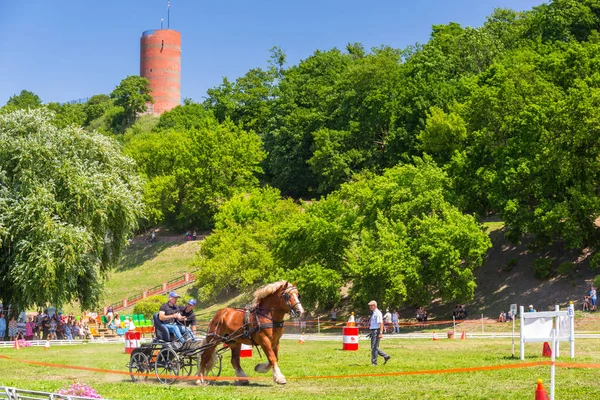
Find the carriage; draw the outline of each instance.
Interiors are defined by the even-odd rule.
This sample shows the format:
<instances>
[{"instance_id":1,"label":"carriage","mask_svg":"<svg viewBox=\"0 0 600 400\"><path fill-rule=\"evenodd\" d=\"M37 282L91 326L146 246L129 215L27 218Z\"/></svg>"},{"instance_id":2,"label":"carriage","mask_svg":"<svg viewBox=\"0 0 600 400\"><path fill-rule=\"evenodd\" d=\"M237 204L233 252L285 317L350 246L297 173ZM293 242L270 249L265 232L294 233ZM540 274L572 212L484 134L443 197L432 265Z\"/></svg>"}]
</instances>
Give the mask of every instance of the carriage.
<instances>
[{"instance_id":1,"label":"carriage","mask_svg":"<svg viewBox=\"0 0 600 400\"><path fill-rule=\"evenodd\" d=\"M268 361L255 366L255 371L263 373L272 370L274 382L285 385L286 381L278 366L279 341L283 332L284 316L288 313L295 317L300 316L304 311L299 299L300 295L295 285L283 280L261 287L256 291L252 305L245 308L233 308L229 307L219 310L209 323L208 330L201 341L189 341L178 347L179 342L174 342L169 331L158 318L158 313L153 315L155 332L152 342L132 350L128 366L131 378L134 382L147 379L153 370L160 383L171 384L180 377L189 377L195 369L199 378L197 383L205 383L205 379L219 376L221 372L223 353L231 350L231 362L236 375L238 384L248 384L248 379L240 364L240 352L242 344L257 346L263 350Z\"/></svg>"},{"instance_id":2,"label":"carriage","mask_svg":"<svg viewBox=\"0 0 600 400\"><path fill-rule=\"evenodd\" d=\"M131 379L135 382L147 379L153 371L158 379L162 384L171 384L179 377L189 377L199 366L201 355L208 347L214 347L214 344L205 344L205 339L195 342L187 342L178 346L171 334L158 319L158 314L153 315L155 330L151 343L145 343L132 351L128 365ZM220 375L222 366L222 354L229 349L224 346L216 351L216 360L208 375L216 377ZM207 332L200 332L201 336L205 336Z\"/></svg>"}]
</instances>

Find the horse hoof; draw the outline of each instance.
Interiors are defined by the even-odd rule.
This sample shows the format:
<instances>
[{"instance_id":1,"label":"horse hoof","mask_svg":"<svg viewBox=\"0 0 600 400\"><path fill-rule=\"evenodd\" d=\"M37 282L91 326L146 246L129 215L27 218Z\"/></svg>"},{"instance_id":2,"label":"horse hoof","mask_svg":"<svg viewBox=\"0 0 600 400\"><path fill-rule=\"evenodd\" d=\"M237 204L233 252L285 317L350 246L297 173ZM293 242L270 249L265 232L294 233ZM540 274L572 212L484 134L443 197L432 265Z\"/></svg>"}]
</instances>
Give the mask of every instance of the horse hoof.
<instances>
[{"instance_id":1,"label":"horse hoof","mask_svg":"<svg viewBox=\"0 0 600 400\"><path fill-rule=\"evenodd\" d=\"M200 379L199 379L196 381L196 385L200 386L204 386L204 387L208 386L208 382Z\"/></svg>"},{"instance_id":2,"label":"horse hoof","mask_svg":"<svg viewBox=\"0 0 600 400\"><path fill-rule=\"evenodd\" d=\"M260 373L264 373L268 372L271 366L270 363L260 363L262 364L257 364L254 369L255 371Z\"/></svg>"},{"instance_id":3,"label":"horse hoof","mask_svg":"<svg viewBox=\"0 0 600 400\"><path fill-rule=\"evenodd\" d=\"M275 379L275 383L282 385L285 385L287 382L285 378L286 377L282 377Z\"/></svg>"}]
</instances>

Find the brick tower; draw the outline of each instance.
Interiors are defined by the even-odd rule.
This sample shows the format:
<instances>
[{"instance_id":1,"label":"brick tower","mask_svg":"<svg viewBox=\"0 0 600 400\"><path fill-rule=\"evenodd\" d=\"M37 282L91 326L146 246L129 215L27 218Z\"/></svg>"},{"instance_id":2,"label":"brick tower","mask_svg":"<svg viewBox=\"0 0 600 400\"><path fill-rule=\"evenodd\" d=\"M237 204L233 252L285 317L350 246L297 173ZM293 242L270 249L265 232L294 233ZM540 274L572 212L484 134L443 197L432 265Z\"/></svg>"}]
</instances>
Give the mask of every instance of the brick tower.
<instances>
[{"instance_id":1,"label":"brick tower","mask_svg":"<svg viewBox=\"0 0 600 400\"><path fill-rule=\"evenodd\" d=\"M148 110L155 115L159 115L166 111L170 110L180 104L181 58L181 34L177 31L169 29L161 29L159 30L148 30L143 32L140 42L140 76L147 78L150 82L150 86L152 90L151 94L156 102L152 105L149 104Z\"/></svg>"}]
</instances>

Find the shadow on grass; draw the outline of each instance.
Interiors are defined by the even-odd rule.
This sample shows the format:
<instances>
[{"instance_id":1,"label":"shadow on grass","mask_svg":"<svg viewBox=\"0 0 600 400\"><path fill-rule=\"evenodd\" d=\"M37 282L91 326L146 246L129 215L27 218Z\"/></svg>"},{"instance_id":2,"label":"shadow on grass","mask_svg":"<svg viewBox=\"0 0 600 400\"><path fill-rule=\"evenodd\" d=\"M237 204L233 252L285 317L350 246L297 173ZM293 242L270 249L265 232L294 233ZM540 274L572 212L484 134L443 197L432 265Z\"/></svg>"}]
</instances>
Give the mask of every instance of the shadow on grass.
<instances>
[{"instance_id":1,"label":"shadow on grass","mask_svg":"<svg viewBox=\"0 0 600 400\"><path fill-rule=\"evenodd\" d=\"M138 267L145 262L155 258L160 253L169 248L180 245L180 242L158 242L154 243L133 243L126 249L120 263L115 270L118 272L124 272Z\"/></svg>"}]
</instances>

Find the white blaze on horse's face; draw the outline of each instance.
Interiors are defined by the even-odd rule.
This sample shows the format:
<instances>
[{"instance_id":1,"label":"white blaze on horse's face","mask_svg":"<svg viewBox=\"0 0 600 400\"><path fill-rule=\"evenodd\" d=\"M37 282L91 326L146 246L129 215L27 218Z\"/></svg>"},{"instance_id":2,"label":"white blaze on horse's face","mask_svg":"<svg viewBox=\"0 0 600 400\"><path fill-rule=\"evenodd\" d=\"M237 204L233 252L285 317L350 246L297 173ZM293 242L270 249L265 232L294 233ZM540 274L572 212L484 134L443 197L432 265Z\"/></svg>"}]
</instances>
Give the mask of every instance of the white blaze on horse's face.
<instances>
[{"instance_id":1,"label":"white blaze on horse's face","mask_svg":"<svg viewBox=\"0 0 600 400\"><path fill-rule=\"evenodd\" d=\"M297 291L293 291L291 294L292 300L292 304L296 304L295 309L298 314L298 316L302 316L300 315L304 314L304 310L299 300L299 295Z\"/></svg>"}]
</instances>

